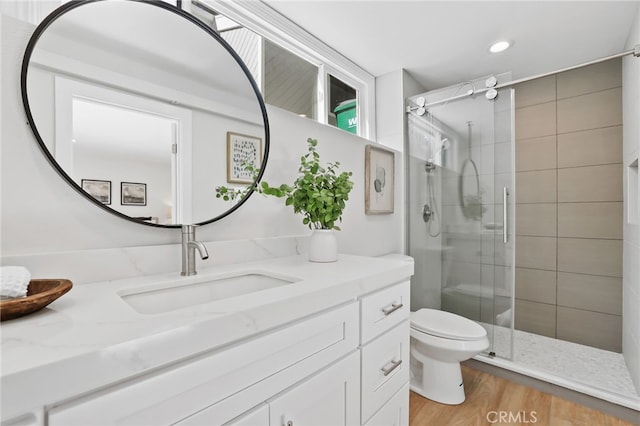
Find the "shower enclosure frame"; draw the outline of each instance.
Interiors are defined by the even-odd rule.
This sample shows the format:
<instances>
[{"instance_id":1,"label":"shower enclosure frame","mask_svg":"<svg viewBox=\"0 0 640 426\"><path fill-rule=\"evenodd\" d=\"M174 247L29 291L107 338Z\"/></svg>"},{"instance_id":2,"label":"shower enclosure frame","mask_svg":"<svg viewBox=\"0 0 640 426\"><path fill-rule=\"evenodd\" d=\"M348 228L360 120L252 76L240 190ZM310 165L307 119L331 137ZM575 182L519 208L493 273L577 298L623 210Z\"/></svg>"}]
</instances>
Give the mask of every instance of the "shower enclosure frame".
<instances>
[{"instance_id":1,"label":"shower enclosure frame","mask_svg":"<svg viewBox=\"0 0 640 426\"><path fill-rule=\"evenodd\" d=\"M588 383L560 375L529 367L525 364L520 364L507 358L479 355L477 359L487 364L506 369L515 373L531 377L545 382L552 383L561 387L595 397L612 403L619 407L627 407L637 412L640 401L635 397L631 397L603 390L598 387L592 388ZM498 89L510 87L516 84L576 69L621 57L632 55L636 58L640 57L640 45L636 45L634 48L620 53L551 72L498 84L493 88ZM416 102L416 96L409 98L405 109L408 117L422 110L426 111L437 105L456 101L457 99L472 98L476 95L487 92L489 88L478 89L448 97L444 97L433 102ZM411 171L407 170L407 177L408 210L407 217L412 216L410 195L413 182L411 182ZM411 130L407 124L408 133L405 153L408 169L410 164L410 136ZM407 246L411 245L409 240L414 231L411 226L411 220L407 218ZM510 162L515 163L515 154L512 150ZM512 312L514 312L514 300L512 296L511 304ZM507 233L512 234L514 228L512 225ZM513 337L510 341L513 355ZM514 193L510 192L510 197L515 198ZM509 213L516 212L513 207ZM412 309L414 309L413 300L412 301ZM627 412L627 416L632 412Z\"/></svg>"}]
</instances>

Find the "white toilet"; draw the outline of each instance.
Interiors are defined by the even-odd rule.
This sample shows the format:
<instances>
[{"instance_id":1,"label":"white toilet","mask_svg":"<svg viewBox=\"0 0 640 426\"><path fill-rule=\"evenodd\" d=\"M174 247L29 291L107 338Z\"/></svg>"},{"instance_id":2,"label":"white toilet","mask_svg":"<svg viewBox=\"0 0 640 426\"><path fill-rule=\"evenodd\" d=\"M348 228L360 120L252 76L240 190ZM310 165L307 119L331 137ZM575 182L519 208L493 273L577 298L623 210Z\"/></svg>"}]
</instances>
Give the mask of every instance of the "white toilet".
<instances>
[{"instance_id":1,"label":"white toilet","mask_svg":"<svg viewBox=\"0 0 640 426\"><path fill-rule=\"evenodd\" d=\"M427 398L441 403L454 405L462 403L465 399L464 387L461 373L460 362L470 358L489 348L489 342L486 331L483 327L471 320L448 312L432 309L421 309L411 313L411 341L410 345L411 363L411 390Z\"/></svg>"}]
</instances>

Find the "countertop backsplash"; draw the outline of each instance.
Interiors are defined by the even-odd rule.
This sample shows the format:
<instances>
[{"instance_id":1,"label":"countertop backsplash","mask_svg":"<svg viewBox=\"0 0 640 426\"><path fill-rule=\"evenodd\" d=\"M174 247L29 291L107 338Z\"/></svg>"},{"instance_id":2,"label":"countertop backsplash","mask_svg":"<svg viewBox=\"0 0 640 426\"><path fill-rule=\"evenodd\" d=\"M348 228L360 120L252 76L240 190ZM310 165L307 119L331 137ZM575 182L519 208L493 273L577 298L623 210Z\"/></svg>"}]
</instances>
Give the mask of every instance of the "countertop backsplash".
<instances>
[{"instance_id":1,"label":"countertop backsplash","mask_svg":"<svg viewBox=\"0 0 640 426\"><path fill-rule=\"evenodd\" d=\"M181 268L181 244L162 245L56 252L8 256L1 257L2 266L24 266L30 271L33 278L65 278L71 280L75 286L98 281L105 281L138 276L174 272L179 275ZM308 236L288 236L281 237L220 241L203 241L211 256L206 260L197 259L197 269L201 268L291 256L307 253Z\"/></svg>"}]
</instances>

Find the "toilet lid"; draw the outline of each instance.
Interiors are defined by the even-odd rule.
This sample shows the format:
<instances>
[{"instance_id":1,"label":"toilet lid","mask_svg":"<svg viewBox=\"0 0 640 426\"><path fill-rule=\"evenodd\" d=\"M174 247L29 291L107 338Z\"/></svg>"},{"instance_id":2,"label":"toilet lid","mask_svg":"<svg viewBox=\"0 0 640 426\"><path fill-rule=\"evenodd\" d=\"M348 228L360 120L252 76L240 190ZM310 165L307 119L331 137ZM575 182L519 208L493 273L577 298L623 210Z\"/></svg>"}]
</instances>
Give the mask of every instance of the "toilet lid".
<instances>
[{"instance_id":1,"label":"toilet lid","mask_svg":"<svg viewBox=\"0 0 640 426\"><path fill-rule=\"evenodd\" d=\"M457 340L480 340L486 336L486 331L483 327L471 320L455 314L438 310L425 308L411 313L411 326L415 329L434 336Z\"/></svg>"}]
</instances>

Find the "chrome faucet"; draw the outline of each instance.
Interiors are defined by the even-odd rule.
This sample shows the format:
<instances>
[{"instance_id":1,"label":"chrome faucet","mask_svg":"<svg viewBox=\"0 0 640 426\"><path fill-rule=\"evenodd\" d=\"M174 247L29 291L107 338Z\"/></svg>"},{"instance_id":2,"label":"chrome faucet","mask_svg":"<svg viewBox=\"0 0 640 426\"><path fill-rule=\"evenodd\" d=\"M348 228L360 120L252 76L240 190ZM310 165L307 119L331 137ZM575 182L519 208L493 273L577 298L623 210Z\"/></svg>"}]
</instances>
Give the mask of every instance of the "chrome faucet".
<instances>
[{"instance_id":1,"label":"chrome faucet","mask_svg":"<svg viewBox=\"0 0 640 426\"><path fill-rule=\"evenodd\" d=\"M188 276L197 274L195 263L195 250L197 249L202 260L208 259L209 256L206 247L202 243L195 240L195 231L196 225L182 225L182 267L181 276Z\"/></svg>"}]
</instances>

